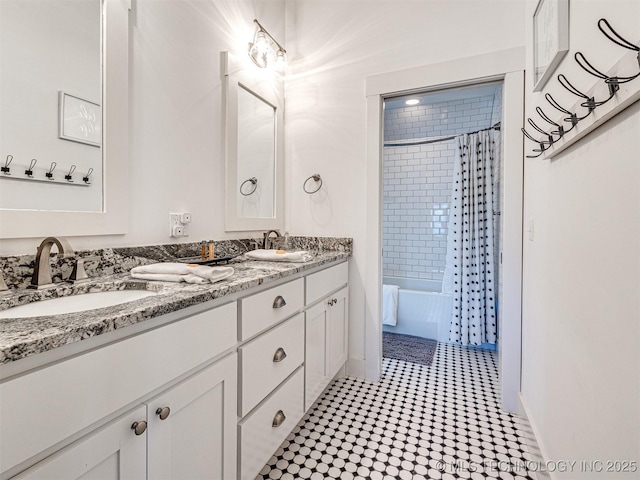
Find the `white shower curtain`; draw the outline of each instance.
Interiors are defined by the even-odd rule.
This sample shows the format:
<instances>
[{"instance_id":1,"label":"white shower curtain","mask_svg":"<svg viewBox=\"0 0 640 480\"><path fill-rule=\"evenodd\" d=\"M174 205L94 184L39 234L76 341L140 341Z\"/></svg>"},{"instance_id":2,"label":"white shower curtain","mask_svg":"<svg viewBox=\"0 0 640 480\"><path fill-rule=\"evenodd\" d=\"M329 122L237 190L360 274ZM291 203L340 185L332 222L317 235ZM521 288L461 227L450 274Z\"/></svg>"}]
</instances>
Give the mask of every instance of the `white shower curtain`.
<instances>
[{"instance_id":1,"label":"white shower curtain","mask_svg":"<svg viewBox=\"0 0 640 480\"><path fill-rule=\"evenodd\" d=\"M457 151L454 169L452 196L448 227L448 245L443 290L453 294L453 311L450 330L450 341L464 345L480 345L484 343L496 343L497 335L496 296L492 207L493 191L493 159L499 154L500 132L490 130L461 136L456 139Z\"/></svg>"}]
</instances>

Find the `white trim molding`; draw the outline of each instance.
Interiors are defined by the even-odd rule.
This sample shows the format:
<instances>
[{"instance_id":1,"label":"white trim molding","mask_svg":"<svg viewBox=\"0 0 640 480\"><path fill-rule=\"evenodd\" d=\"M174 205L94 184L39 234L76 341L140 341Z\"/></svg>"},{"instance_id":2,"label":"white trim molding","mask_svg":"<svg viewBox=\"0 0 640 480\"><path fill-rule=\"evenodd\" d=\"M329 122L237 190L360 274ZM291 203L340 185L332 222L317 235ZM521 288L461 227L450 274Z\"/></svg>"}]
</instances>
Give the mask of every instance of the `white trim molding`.
<instances>
[{"instance_id":1,"label":"white trim molding","mask_svg":"<svg viewBox=\"0 0 640 480\"><path fill-rule=\"evenodd\" d=\"M367 231L365 290L366 300L365 335L365 361L366 379L373 381L379 380L382 359L381 336L381 300L382 270L381 266L382 190L382 110L384 98L415 91L421 92L477 84L500 79L504 82L503 121L502 120L505 206L503 213L504 231L503 254L504 263L503 292L504 301L499 344L503 410L517 413L520 387L521 341L522 231L523 183L523 140L519 130L523 126L525 47L510 49L366 77L367 115Z\"/></svg>"}]
</instances>

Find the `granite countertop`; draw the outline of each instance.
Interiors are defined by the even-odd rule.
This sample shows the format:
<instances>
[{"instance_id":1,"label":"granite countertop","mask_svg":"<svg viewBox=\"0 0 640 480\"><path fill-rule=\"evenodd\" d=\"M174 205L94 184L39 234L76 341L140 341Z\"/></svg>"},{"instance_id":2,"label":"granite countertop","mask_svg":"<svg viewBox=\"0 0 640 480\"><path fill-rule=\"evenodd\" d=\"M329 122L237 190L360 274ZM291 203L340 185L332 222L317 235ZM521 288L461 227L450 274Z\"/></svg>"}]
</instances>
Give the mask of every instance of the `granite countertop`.
<instances>
[{"instance_id":1,"label":"granite countertop","mask_svg":"<svg viewBox=\"0 0 640 480\"><path fill-rule=\"evenodd\" d=\"M0 319L0 366L32 355L109 332L153 318L245 290L346 258L351 254L345 251L323 251L315 254L313 261L302 263L256 261L240 256L229 263L235 270L233 275L222 281L207 285L136 280L125 273L98 277L94 280L77 285L61 284L46 290L20 290L10 296L0 297L0 311L18 305L35 301L82 293L132 289L157 291L156 295L114 306L75 313L25 318Z\"/></svg>"}]
</instances>

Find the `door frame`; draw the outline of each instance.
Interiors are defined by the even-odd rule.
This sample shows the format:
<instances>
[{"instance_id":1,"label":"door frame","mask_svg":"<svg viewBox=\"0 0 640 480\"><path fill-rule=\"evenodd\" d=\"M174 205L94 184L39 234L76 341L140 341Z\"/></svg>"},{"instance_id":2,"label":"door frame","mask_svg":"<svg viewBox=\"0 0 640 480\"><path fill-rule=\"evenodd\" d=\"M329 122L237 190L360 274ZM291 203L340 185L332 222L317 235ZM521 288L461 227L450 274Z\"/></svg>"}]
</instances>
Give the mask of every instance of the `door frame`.
<instances>
[{"instance_id":1,"label":"door frame","mask_svg":"<svg viewBox=\"0 0 640 480\"><path fill-rule=\"evenodd\" d=\"M520 129L523 125L524 113L524 79L525 47L519 47L490 53L366 77L367 125L367 165L366 169L367 189L367 228L365 291L365 376L367 380L378 381L381 373L382 351L381 291L382 287L382 186L383 102L386 97L472 85L497 80L503 81L503 110L502 115L504 207L502 211L503 233L502 256L502 313L499 325L499 343L498 350L502 409L508 412L519 413L518 394L520 390L521 370L522 275L524 144Z\"/></svg>"}]
</instances>

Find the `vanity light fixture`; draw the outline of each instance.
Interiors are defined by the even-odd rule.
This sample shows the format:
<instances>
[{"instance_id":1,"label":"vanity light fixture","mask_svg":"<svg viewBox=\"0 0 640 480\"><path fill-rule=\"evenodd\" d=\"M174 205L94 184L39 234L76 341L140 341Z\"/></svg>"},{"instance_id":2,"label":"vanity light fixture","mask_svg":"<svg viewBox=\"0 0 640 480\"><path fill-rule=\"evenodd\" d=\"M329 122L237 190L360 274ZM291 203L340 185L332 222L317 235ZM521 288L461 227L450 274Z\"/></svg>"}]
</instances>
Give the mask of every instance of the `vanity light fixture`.
<instances>
[{"instance_id":1,"label":"vanity light fixture","mask_svg":"<svg viewBox=\"0 0 640 480\"><path fill-rule=\"evenodd\" d=\"M253 21L257 27L256 33L254 35L253 42L249 44L248 54L251 59L258 67L263 68L274 65L277 70L282 71L284 68L286 57L286 51L269 33L255 18Z\"/></svg>"}]
</instances>

